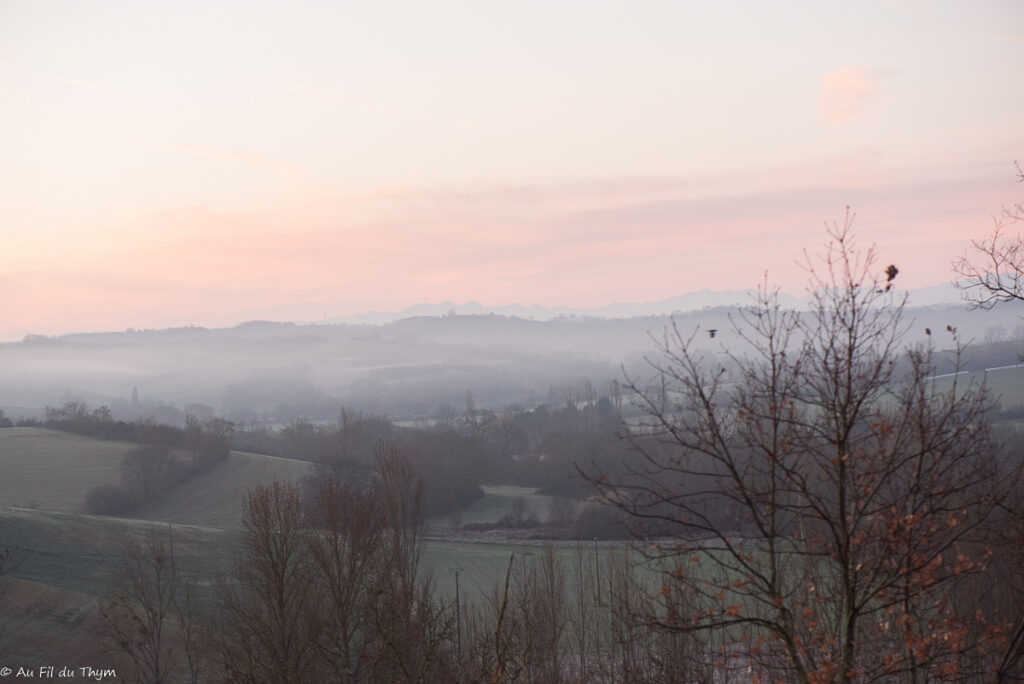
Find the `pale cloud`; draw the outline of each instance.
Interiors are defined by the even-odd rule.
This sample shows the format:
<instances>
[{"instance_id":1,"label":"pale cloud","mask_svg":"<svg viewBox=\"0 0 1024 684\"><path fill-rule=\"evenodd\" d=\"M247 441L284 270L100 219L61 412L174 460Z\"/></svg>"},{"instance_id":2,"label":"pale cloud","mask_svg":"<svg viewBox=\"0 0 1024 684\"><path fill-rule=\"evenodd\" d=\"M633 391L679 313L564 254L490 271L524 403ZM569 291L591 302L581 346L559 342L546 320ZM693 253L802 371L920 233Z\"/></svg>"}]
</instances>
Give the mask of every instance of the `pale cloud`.
<instances>
[{"instance_id":1,"label":"pale cloud","mask_svg":"<svg viewBox=\"0 0 1024 684\"><path fill-rule=\"evenodd\" d=\"M298 182L301 176L302 168L296 165L250 153L198 145L177 144L119 137L119 141L132 146L166 151L209 159L228 161L270 169L279 175L283 181L291 183Z\"/></svg>"},{"instance_id":2,"label":"pale cloud","mask_svg":"<svg viewBox=\"0 0 1024 684\"><path fill-rule=\"evenodd\" d=\"M334 95L321 89L308 86L295 86L287 89L292 94L307 100L341 104L360 109L379 116L405 120L422 117L422 113L407 107L400 108L392 106L381 101L366 98ZM472 128L472 123L467 119L460 116L441 116L427 115L426 119L432 121L464 129Z\"/></svg>"},{"instance_id":3,"label":"pale cloud","mask_svg":"<svg viewBox=\"0 0 1024 684\"><path fill-rule=\"evenodd\" d=\"M910 184L902 173L885 174L862 164L847 172L816 171L817 183L785 188L764 187L739 194L707 191L719 182L628 179L549 184L360 190L323 186L298 188L258 209L236 210L194 205L145 213L61 240L89 257L55 259L53 245L8 261L3 270L8 282L0 291L0 307L10 314L0 335L14 340L28 332L50 333L184 324L229 325L252 318L311 320L369 310L396 310L418 302L477 300L494 306L512 303L581 306L660 299L707 287L720 290L755 286L766 269L772 282L797 295L803 290L807 275L794 263L804 248L814 249L823 242L822 220L840 218L844 205L854 205L861 244L878 243L881 259L899 264L906 287L929 285L948 279L948 257L976 227L987 225L987 212L1005 202L1008 182L1001 168L979 178L919 178Z\"/></svg>"},{"instance_id":4,"label":"pale cloud","mask_svg":"<svg viewBox=\"0 0 1024 684\"><path fill-rule=\"evenodd\" d=\"M860 67L846 67L821 76L821 90L819 96L820 112L824 122L831 125L838 125L861 117L864 101L876 94L877 88L869 79L864 69Z\"/></svg>"},{"instance_id":5,"label":"pale cloud","mask_svg":"<svg viewBox=\"0 0 1024 684\"><path fill-rule=\"evenodd\" d=\"M375 114L396 116L402 114L399 109L389 106L381 102L365 98L347 97L326 94L316 89L302 86L288 88L292 94L308 100L342 104L353 106Z\"/></svg>"},{"instance_id":6,"label":"pale cloud","mask_svg":"<svg viewBox=\"0 0 1024 684\"><path fill-rule=\"evenodd\" d=\"M52 81L63 84L86 89L110 95L124 95L121 92L93 83L76 79L71 79L60 77L47 77Z\"/></svg>"},{"instance_id":7,"label":"pale cloud","mask_svg":"<svg viewBox=\"0 0 1024 684\"><path fill-rule=\"evenodd\" d=\"M127 93L93 82L79 79L74 79L34 69L29 68L9 62L8 60L0 59L0 67L17 71L28 75L37 79L88 90L114 96L126 96Z\"/></svg>"}]
</instances>

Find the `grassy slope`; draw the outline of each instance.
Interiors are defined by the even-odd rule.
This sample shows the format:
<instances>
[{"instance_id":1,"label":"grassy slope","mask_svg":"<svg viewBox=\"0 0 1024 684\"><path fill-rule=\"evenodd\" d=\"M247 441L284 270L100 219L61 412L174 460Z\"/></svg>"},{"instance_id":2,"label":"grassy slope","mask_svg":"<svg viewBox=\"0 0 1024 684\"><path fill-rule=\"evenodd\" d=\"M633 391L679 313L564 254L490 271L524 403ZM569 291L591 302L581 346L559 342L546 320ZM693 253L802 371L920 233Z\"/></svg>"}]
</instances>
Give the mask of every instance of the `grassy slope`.
<instances>
[{"instance_id":1,"label":"grassy slope","mask_svg":"<svg viewBox=\"0 0 1024 684\"><path fill-rule=\"evenodd\" d=\"M34 666L43 661L88 659L103 646L93 633L98 605L112 590L123 560L122 551L127 542L144 542L151 533L172 541L178 567L198 578L208 591L218 571L230 571L233 560L242 549L238 531L137 520L128 520L71 513L0 507L0 548L9 549L9 576L0 580L0 593L4 592L0 614L0 657L8 664ZM454 576L447 569L462 568L461 587L463 604L485 605L503 579L511 553L515 552L519 563L532 563L543 552L539 545L445 541L428 541L423 545L422 569L434 578L440 599L454 598ZM575 586L574 564L582 561L584 573L590 573L596 561L592 544L583 543L578 554L576 544L566 544L556 549L570 588ZM603 564L607 562L607 546L600 551ZM610 575L602 569L603 585Z\"/></svg>"},{"instance_id":2,"label":"grassy slope","mask_svg":"<svg viewBox=\"0 0 1024 684\"><path fill-rule=\"evenodd\" d=\"M550 496L537 494L537 488L512 486L483 486L484 496L470 505L459 513L461 525L498 523L503 516L513 512L514 501L521 498L525 501L527 514L533 514L539 521L546 521L549 515ZM429 529L442 530L451 527L452 515L448 514L431 518L427 523Z\"/></svg>"},{"instance_id":3,"label":"grassy slope","mask_svg":"<svg viewBox=\"0 0 1024 684\"><path fill-rule=\"evenodd\" d=\"M1004 368L987 372L972 372L959 375L956 380L959 387L967 387L969 383L973 381L977 385L984 381L993 396L1001 401L1004 409L1024 403L1024 366L1014 368ZM947 391L951 388L954 379L950 376L946 375L936 379L936 388Z\"/></svg>"},{"instance_id":4,"label":"grassy slope","mask_svg":"<svg viewBox=\"0 0 1024 684\"><path fill-rule=\"evenodd\" d=\"M243 496L258 484L267 484L275 480L293 482L302 478L312 468L308 462L239 452L232 452L228 460L207 473L180 484L165 496L133 514L136 518L186 524L226 528L240 526Z\"/></svg>"},{"instance_id":5,"label":"grassy slope","mask_svg":"<svg viewBox=\"0 0 1024 684\"><path fill-rule=\"evenodd\" d=\"M15 650L49 655L63 637L71 651L87 648L89 640L79 633L91 619L102 598L110 593L123 561L122 551L128 542L142 543L153 533L172 540L178 566L196 577L208 587L219 571L230 571L233 559L242 550L238 531L136 520L0 507L0 546L9 550L9 577L2 580L7 592L0 615L0 656ZM542 551L539 545L448 541L428 541L423 544L422 569L434 578L440 598L454 598L454 577L447 568L462 568L461 583L462 599L468 603L491 599L493 588L501 583L513 551L521 564L532 562ZM567 573L571 573L577 552L574 543L558 547L557 554ZM592 545L581 544L584 565L589 573L594 561ZM19 634L34 641L31 650L23 642L12 642Z\"/></svg>"},{"instance_id":6,"label":"grassy slope","mask_svg":"<svg viewBox=\"0 0 1024 684\"><path fill-rule=\"evenodd\" d=\"M204 527L56 512L0 507L0 547L9 550L9 576L49 588L40 595L54 595L50 589L74 593L76 603L106 595L121 565L123 549L128 542L141 543L154 533L173 540L175 555L181 566L208 582L216 576L218 570L229 571L233 557L241 550L239 531ZM523 561L540 551L539 545L448 541L426 541L423 548L423 568L433 575L443 596L454 594L454 578L446 572L448 567L462 567L465 571L463 588L473 593L488 592L495 583L502 580L512 551ZM571 558L575 545L566 545L558 551L567 561ZM584 543L583 548L590 563L592 547Z\"/></svg>"},{"instance_id":7,"label":"grassy slope","mask_svg":"<svg viewBox=\"0 0 1024 684\"><path fill-rule=\"evenodd\" d=\"M994 397L1000 400L1004 409L1019 405L1024 404L1024 367L994 370L986 373L976 373L972 375L979 380L984 379Z\"/></svg>"},{"instance_id":8,"label":"grassy slope","mask_svg":"<svg viewBox=\"0 0 1024 684\"><path fill-rule=\"evenodd\" d=\"M0 507L0 547L8 550L8 573L15 577L90 595L102 595L109 587L110 578L119 569L125 544L145 542L150 534L156 533L173 542L175 554L184 567L192 568L201 575L213 576L217 568L227 568L226 563L238 545L238 536L236 532L194 526L174 525L173 529L166 523L93 516L80 514Z\"/></svg>"},{"instance_id":9,"label":"grassy slope","mask_svg":"<svg viewBox=\"0 0 1024 684\"><path fill-rule=\"evenodd\" d=\"M88 492L98 485L120 482L120 465L125 454L136 446L128 443L99 440L63 432L34 428L2 428L0 432L0 505L51 511L81 512ZM240 524L243 493L259 484L275 480L292 481L299 479L308 471L309 463L266 456L233 452L228 460L207 473L184 483L134 515L141 519L220 527L234 527Z\"/></svg>"},{"instance_id":10,"label":"grassy slope","mask_svg":"<svg viewBox=\"0 0 1024 684\"><path fill-rule=\"evenodd\" d=\"M0 658L22 653L33 662L15 663L27 666L70 658L86 661L101 646L92 631L99 602L111 589L120 567L125 542L142 542L152 532L171 539L180 565L209 583L219 570L228 570L241 542L236 529L240 521L243 493L257 483L300 478L310 466L303 462L235 452L206 476L184 483L160 500L152 503L131 520L78 514L85 493L94 485L118 481L120 460L131 444L107 442L37 428L0 429L0 548L9 549L8 577L0 583L0 591L6 591L0 613ZM442 597L454 595L454 577L446 569L462 567L463 601L483 600L503 578L512 551L524 562L540 551L537 546L433 541L424 544L423 568L432 574ZM522 496L533 513L546 519L548 498L524 487L487 487L485 498L465 512L464 522L495 522L511 510L514 500ZM568 569L576 553L572 547L562 547L558 554ZM9 507L14 502L35 503L36 509ZM588 568L593 550L585 546Z\"/></svg>"},{"instance_id":11,"label":"grassy slope","mask_svg":"<svg viewBox=\"0 0 1024 684\"><path fill-rule=\"evenodd\" d=\"M544 552L543 544L531 544L449 541L432 540L424 543L420 566L433 580L439 596L449 600L455 597L454 569L459 569L461 599L468 603L488 603L494 596L494 589L503 586L511 555L515 554L517 564L530 564L538 560ZM576 565L581 563L583 572L588 575L594 572L595 559L593 543L575 542L555 546L556 558L563 570L567 589L574 589ZM613 549L622 549L617 545L602 545L599 550L600 563L607 579L609 555Z\"/></svg>"},{"instance_id":12,"label":"grassy slope","mask_svg":"<svg viewBox=\"0 0 1024 684\"><path fill-rule=\"evenodd\" d=\"M27 507L56 511L81 511L88 491L98 485L117 483L120 478L119 467L124 455L135 446L128 443L98 440L62 432L33 428L2 428L0 435L0 505Z\"/></svg>"},{"instance_id":13,"label":"grassy slope","mask_svg":"<svg viewBox=\"0 0 1024 684\"><path fill-rule=\"evenodd\" d=\"M227 570L240 546L238 533L214 529L158 523L69 513L0 507L0 548L7 550L6 575L0 581L1 608L0 613L0 658L6 666L37 667L41 664L96 665L110 666L112 656L105 651L110 647L95 632L101 600L112 592L123 562L123 550L126 544L144 542L154 533L172 541L179 569L200 578L207 585L219 570Z\"/></svg>"},{"instance_id":14,"label":"grassy slope","mask_svg":"<svg viewBox=\"0 0 1024 684\"><path fill-rule=\"evenodd\" d=\"M0 617L0 658L5 666L35 668L42 664L90 664L111 662L107 644L97 635L99 602L95 597L26 580L7 577L3 585L3 611Z\"/></svg>"}]
</instances>

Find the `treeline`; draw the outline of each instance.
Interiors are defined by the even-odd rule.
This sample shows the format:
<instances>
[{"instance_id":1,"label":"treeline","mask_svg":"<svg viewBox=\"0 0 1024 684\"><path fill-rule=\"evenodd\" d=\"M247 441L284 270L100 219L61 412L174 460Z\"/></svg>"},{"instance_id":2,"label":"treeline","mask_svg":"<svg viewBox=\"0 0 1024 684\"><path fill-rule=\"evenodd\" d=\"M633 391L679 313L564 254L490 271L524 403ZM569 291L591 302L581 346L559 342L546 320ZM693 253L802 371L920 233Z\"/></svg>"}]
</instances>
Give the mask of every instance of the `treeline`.
<instances>
[{"instance_id":1,"label":"treeline","mask_svg":"<svg viewBox=\"0 0 1024 684\"><path fill-rule=\"evenodd\" d=\"M124 515L165 494L179 484L208 471L228 459L233 425L228 421L217 418L202 420L189 416L184 429L161 425L135 424L135 430L127 433L141 444L125 455L120 467L121 481L115 485L102 485L95 487L86 495L85 512L102 515Z\"/></svg>"},{"instance_id":2,"label":"treeline","mask_svg":"<svg viewBox=\"0 0 1024 684\"><path fill-rule=\"evenodd\" d=\"M384 418L342 409L337 423L315 424L301 419L277 430L262 428L237 431L234 441L235 449L313 462L319 467L306 485L307 489L316 489L322 483L357 486L370 480L376 466L377 454L382 444L393 444L406 454L411 466L424 482L423 511L428 516L460 510L484 495L480 484L492 482L497 466L481 440L449 430L431 430L399 427Z\"/></svg>"},{"instance_id":3,"label":"treeline","mask_svg":"<svg viewBox=\"0 0 1024 684\"><path fill-rule=\"evenodd\" d=\"M680 604L681 596L649 591L653 575L636 567L627 551L592 554L589 547L563 553L540 547L530 560L511 553L505 580L482 592L483 599L466 601L464 595L442 596L420 564L423 484L399 446L389 442L378 447L372 479L361 489L324 481L316 492L278 483L253 489L245 500L244 543L230 571L205 595L201 590L207 579L190 574L174 556L170 538L158 534L127 552L118 592L103 608L101 629L136 681L151 682L531 682L643 682L710 681L726 654L721 644L660 632L642 620L646 612Z\"/></svg>"},{"instance_id":4,"label":"treeline","mask_svg":"<svg viewBox=\"0 0 1024 684\"><path fill-rule=\"evenodd\" d=\"M229 421L211 416L201 418L194 415L186 415L183 428L153 419L127 421L114 418L111 410L106 404L93 408L83 401L69 400L58 406L50 405L45 407L42 420L30 419L21 419L15 424L20 427L41 427L68 432L98 439L122 441L147 445L175 446L187 442L190 451L223 449L226 445L230 449L230 438L235 426ZM200 434L204 429L211 434L205 438Z\"/></svg>"},{"instance_id":5,"label":"treeline","mask_svg":"<svg viewBox=\"0 0 1024 684\"><path fill-rule=\"evenodd\" d=\"M202 419L187 415L184 428L148 421L130 422L114 419L108 406L91 408L83 402L71 400L59 406L46 406L43 421L18 421L20 426L39 426L99 439L128 442L138 445L125 455L120 466L120 480L117 484L96 486L86 495L85 512L103 515L124 515L165 494L178 484L210 470L229 457L234 424L221 418Z\"/></svg>"},{"instance_id":6,"label":"treeline","mask_svg":"<svg viewBox=\"0 0 1024 684\"><path fill-rule=\"evenodd\" d=\"M151 431L143 429L134 435L147 440L127 454L121 464L121 480L117 485L99 485L88 492L85 505L86 512L102 515L124 515L165 494L179 484L210 470L227 459L230 453L230 443L233 426L230 422L216 418L203 421L189 416L184 429L163 426Z\"/></svg>"},{"instance_id":7,"label":"treeline","mask_svg":"<svg viewBox=\"0 0 1024 684\"><path fill-rule=\"evenodd\" d=\"M513 510L494 526L505 528L537 527L546 523L558 528L537 534L586 538L623 538L629 535L619 511L588 499L594 492L579 475L579 466L596 463L613 470L621 467L626 445L619 437L620 417L607 398L578 406L573 401L558 409L541 406L530 410L512 406L500 412L470 410L460 414L453 411L429 426L400 427L381 417L343 410L337 423L320 425L298 420L276 431L261 427L235 430L234 449L310 461L320 465L306 487L315 488L325 479L338 483L356 484L367 481L375 465L375 454L382 443L391 443L403 451L425 484L423 510L428 517L451 513L455 527L460 527L458 512L483 496L483 484L511 484L534 487L554 497L551 510L542 512L543 519L524 510Z\"/></svg>"},{"instance_id":8,"label":"treeline","mask_svg":"<svg viewBox=\"0 0 1024 684\"><path fill-rule=\"evenodd\" d=\"M510 484L537 487L542 493L583 500L593 492L578 474L578 465L599 463L612 469L623 458L625 445L618 436L621 416L610 398L593 396L578 403L570 398L560 407L540 406L529 410L515 405L500 411L474 409L471 400L463 413L445 406L434 421L417 427L400 427L383 418L343 409L336 423L318 424L299 419L279 429L256 426L237 429L233 434L233 449L319 463L321 475L339 481L359 481L373 468L375 450L384 442L394 443L406 453L411 463L425 483L424 511L428 516L458 511L482 496L482 484Z\"/></svg>"},{"instance_id":9,"label":"treeline","mask_svg":"<svg viewBox=\"0 0 1024 684\"><path fill-rule=\"evenodd\" d=\"M513 405L499 411L475 409L472 394L467 392L465 411L443 406L435 419L414 427L397 425L385 418L342 408L336 421L326 424L297 419L278 429L256 425L238 427L225 419L186 417L184 429L148 421L130 422L114 420L107 406L92 408L80 400L46 408L41 426L97 438L131 442L138 445L124 458L120 483L95 488L87 497L87 511L95 514L123 515L226 459L230 449L311 462L319 466L307 487L317 487L322 480L357 485L369 480L375 467L375 453L382 443L392 443L402 450L425 485L423 508L425 515L455 514L483 496L483 484L512 484L537 488L544 494L583 501L594 492L579 475L579 468L596 465L614 472L627 456L627 444L619 438L622 398L614 385L600 398L590 384L582 380L577 387L563 388L561 405L526 408ZM576 533L586 538L622 537L627 533L620 516L608 507L585 503L579 506L564 505L548 517L563 528L578 522ZM539 522L524 516L510 517L502 526L527 526Z\"/></svg>"}]
</instances>

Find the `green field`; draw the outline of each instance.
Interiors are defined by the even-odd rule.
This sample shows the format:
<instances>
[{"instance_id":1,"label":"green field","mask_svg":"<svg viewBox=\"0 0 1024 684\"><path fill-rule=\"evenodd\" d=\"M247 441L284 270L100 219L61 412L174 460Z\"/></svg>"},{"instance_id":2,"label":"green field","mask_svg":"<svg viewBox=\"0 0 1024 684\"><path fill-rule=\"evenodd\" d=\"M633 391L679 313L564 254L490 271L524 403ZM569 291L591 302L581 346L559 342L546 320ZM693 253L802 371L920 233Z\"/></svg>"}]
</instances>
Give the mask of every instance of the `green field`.
<instances>
[{"instance_id":1,"label":"green field","mask_svg":"<svg viewBox=\"0 0 1024 684\"><path fill-rule=\"evenodd\" d=\"M424 544L420 567L430 575L441 597L452 599L455 593L455 581L454 572L458 569L461 597L464 602L485 604L492 599L494 590L502 585L513 553L517 564L532 564L546 552L545 544L541 542L530 544L518 543L429 540ZM563 570L567 591L572 592L577 587L575 578L577 567L588 576L604 573L606 585L610 558L612 553L625 553L627 546L623 544L602 544L596 550L592 542L561 542L553 548L556 560Z\"/></svg>"},{"instance_id":2,"label":"green field","mask_svg":"<svg viewBox=\"0 0 1024 684\"><path fill-rule=\"evenodd\" d=\"M189 526L60 512L45 512L36 510L0 507L0 546L8 552L7 569L11 575L55 587L98 596L107 591L112 576L119 567L125 544L144 542L153 531L172 539L175 553L185 567L193 568L200 575L214 575L217 569L227 567L226 562L239 546L237 532L214 528Z\"/></svg>"},{"instance_id":3,"label":"green field","mask_svg":"<svg viewBox=\"0 0 1024 684\"><path fill-rule=\"evenodd\" d=\"M50 662L109 662L108 645L96 637L97 611L103 598L112 594L123 560L125 544L143 542L154 532L173 542L174 552L182 570L209 581L221 570L226 569L240 546L237 533L221 530L141 521L89 516L83 514L0 507L0 546L6 554L5 571L2 587L4 609L0 615L0 657L5 657L5 664L28 665Z\"/></svg>"},{"instance_id":4,"label":"green field","mask_svg":"<svg viewBox=\"0 0 1024 684\"><path fill-rule=\"evenodd\" d=\"M258 483L302 478L310 466L304 462L236 452L216 468L181 484L128 519L86 515L80 510L90 488L120 481L120 463L132 444L104 441L38 428L0 428L0 549L6 549L5 575L0 586L4 608L0 613L0 657L9 665L11 657L46 661L103 659L106 646L96 635L97 609L115 587L127 544L144 542L153 532L172 542L177 564L208 587L220 572L227 571L242 549L240 527L243 494ZM454 599L455 581L451 568L459 568L462 605L486 605L503 581L513 552L519 568L536 560L545 552L540 544L428 539L422 545L421 570L433 578L439 599ZM546 521L551 498L524 487L487 486L483 497L462 513L462 524L496 524L522 500L526 514ZM580 585L577 572L592 574L598 556L603 567L608 561L608 547L602 547L596 558L592 544L560 544L554 551L565 572L568 591ZM441 532L450 532L451 516L439 517Z\"/></svg>"},{"instance_id":5,"label":"green field","mask_svg":"<svg viewBox=\"0 0 1024 684\"><path fill-rule=\"evenodd\" d=\"M1024 404L1024 367L1018 367L993 370L988 372L971 374L974 378L984 379L994 398L999 399L1004 409Z\"/></svg>"},{"instance_id":6,"label":"green field","mask_svg":"<svg viewBox=\"0 0 1024 684\"><path fill-rule=\"evenodd\" d=\"M989 371L962 373L955 378L958 387L966 388L971 381L976 386L984 382L994 398L1000 401L1004 409L1010 407L1024 404L1024 367L994 369ZM954 376L942 376L936 379L937 388L948 391L952 386Z\"/></svg>"},{"instance_id":7,"label":"green field","mask_svg":"<svg viewBox=\"0 0 1024 684\"><path fill-rule=\"evenodd\" d=\"M35 428L2 428L0 436L0 505L49 511L82 512L88 492L96 486L115 484L121 480L120 467L124 456L136 446L129 443L94 439L58 431ZM233 451L227 460L201 476L181 483L170 492L135 513L136 518L177 523L236 528L240 524L243 493L259 484L280 481L296 481L308 472L310 465L305 462Z\"/></svg>"},{"instance_id":8,"label":"green field","mask_svg":"<svg viewBox=\"0 0 1024 684\"><path fill-rule=\"evenodd\" d=\"M68 659L80 663L109 662L108 646L96 638L95 629L101 598L110 594L121 567L126 544L145 541L154 531L172 543L180 567L208 584L220 572L228 569L241 544L237 529L241 520L243 493L259 483L298 479L308 471L308 463L235 452L211 471L183 483L135 514L141 519L130 520L84 515L82 511L86 495L94 486L119 483L121 461L134 444L98 440L62 432L33 428L0 428L0 550L5 554L4 575L0 588L4 609L0 613L0 656L8 665L14 655L27 658L18 664L31 665Z\"/></svg>"},{"instance_id":9,"label":"green field","mask_svg":"<svg viewBox=\"0 0 1024 684\"><path fill-rule=\"evenodd\" d=\"M268 484L274 481L296 482L309 472L311 466L308 462L240 452L232 452L227 460L208 472L179 484L171 492L134 514L139 519L226 528L239 527L241 523L244 494L259 484Z\"/></svg>"},{"instance_id":10,"label":"green field","mask_svg":"<svg viewBox=\"0 0 1024 684\"><path fill-rule=\"evenodd\" d=\"M206 527L4 507L0 507L0 547L8 550L9 576L47 588L41 595L59 596L60 592L70 592L81 599L102 597L109 592L121 564L126 543L142 543L154 532L173 543L175 555L181 567L208 583L218 572L229 570L233 559L242 549L239 531ZM518 563L533 563L544 551L542 544L491 543L447 540L426 540L422 546L421 569L432 577L440 597L452 599L455 592L454 574L449 569L460 568L460 588L462 600L468 603L486 601L503 581L513 552ZM596 554L592 543L562 543L554 550L568 578L578 562L588 574L593 574L597 560L605 568L610 550L623 548L617 545L601 545Z\"/></svg>"},{"instance_id":11,"label":"green field","mask_svg":"<svg viewBox=\"0 0 1024 684\"><path fill-rule=\"evenodd\" d=\"M164 533L173 524L175 549L185 560L212 574L216 568L225 568L230 549L237 548L237 535L228 531L240 527L244 492L261 483L299 480L309 469L309 463L233 451L228 460L207 473L183 483L134 514L135 520L82 515L82 504L89 488L118 482L121 459L134 445L100 440L39 428L6 428L0 430L0 548L10 548L10 571L15 577L89 595L102 593L126 541L139 541L154 528ZM465 567L467 586L488 590L503 578L512 551L525 560L538 550L536 545L429 540L424 546L423 567L431 571L443 592L454 591L454 580L447 567ZM513 511L518 499L524 501L526 514L545 521L551 497L537 493L535 487L487 486L483 497L461 513L462 524L494 524ZM441 516L427 523L449 531L451 516Z\"/></svg>"},{"instance_id":12,"label":"green field","mask_svg":"<svg viewBox=\"0 0 1024 684\"><path fill-rule=\"evenodd\" d=\"M537 488L512 486L483 486L484 496L459 513L462 525L481 524L496 524L505 516L512 513L518 499L522 499L525 504L526 513L541 521L547 520L551 496L537 494ZM428 522L429 526L437 525L443 527L446 521L444 515Z\"/></svg>"},{"instance_id":13,"label":"green field","mask_svg":"<svg viewBox=\"0 0 1024 684\"><path fill-rule=\"evenodd\" d=\"M95 486L118 483L120 477L120 465L123 458L135 445L119 442L98 440L62 432L33 428L2 428L0 435L0 505L35 508L44 510L82 512L87 493Z\"/></svg>"}]
</instances>

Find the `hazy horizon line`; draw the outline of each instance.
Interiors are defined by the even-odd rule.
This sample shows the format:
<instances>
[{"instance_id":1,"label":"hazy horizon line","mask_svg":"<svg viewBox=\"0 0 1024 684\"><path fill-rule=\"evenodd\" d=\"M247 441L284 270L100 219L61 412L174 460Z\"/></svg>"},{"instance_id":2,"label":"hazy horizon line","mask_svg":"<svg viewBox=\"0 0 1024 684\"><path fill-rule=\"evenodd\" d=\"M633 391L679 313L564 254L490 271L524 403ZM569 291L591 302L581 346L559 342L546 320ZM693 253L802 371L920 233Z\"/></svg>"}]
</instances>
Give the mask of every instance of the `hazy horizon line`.
<instances>
[{"instance_id":1,"label":"hazy horizon line","mask_svg":"<svg viewBox=\"0 0 1024 684\"><path fill-rule=\"evenodd\" d=\"M745 302L720 301L700 303L699 297L710 298L749 297L757 293L758 288L749 288L719 290L704 288L657 300L630 301L618 300L595 306L550 305L535 303L486 304L474 299L459 301L448 299L433 302L421 301L396 309L365 309L351 313L336 315L325 314L320 320L259 317L206 323L171 324L161 327L128 325L122 329L77 330L46 333L27 332L19 338L11 337L0 340L0 344L13 344L26 341L52 339L81 335L95 335L195 329L200 330L225 330L256 323L303 326L324 325L353 325L380 326L413 317L440 317L453 314L458 316L495 315L531 320L546 321L568 316L579 316L610 319L681 314L705 309L745 305ZM963 303L953 282L944 282L904 291L908 296L908 306L919 307ZM791 303L803 302L811 295L806 292L799 295L777 288L778 294ZM644 307L654 310L688 298L698 300L687 308L638 311ZM941 292L933 300L919 303L913 301L912 293Z\"/></svg>"}]
</instances>

